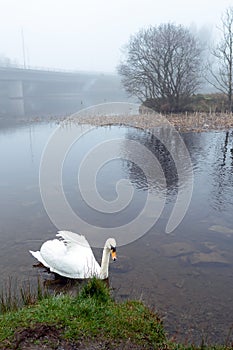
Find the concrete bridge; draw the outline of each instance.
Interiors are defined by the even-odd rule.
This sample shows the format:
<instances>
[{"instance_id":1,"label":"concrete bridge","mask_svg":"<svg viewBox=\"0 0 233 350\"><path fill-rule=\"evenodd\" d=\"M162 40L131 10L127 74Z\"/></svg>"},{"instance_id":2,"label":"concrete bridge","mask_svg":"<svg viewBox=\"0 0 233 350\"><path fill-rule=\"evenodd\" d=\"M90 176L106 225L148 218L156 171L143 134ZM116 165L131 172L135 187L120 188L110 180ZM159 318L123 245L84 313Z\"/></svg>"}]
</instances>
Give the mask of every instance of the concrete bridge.
<instances>
[{"instance_id":1,"label":"concrete bridge","mask_svg":"<svg viewBox=\"0 0 233 350\"><path fill-rule=\"evenodd\" d=\"M0 67L0 116L16 116L45 115L66 114L73 113L85 107L104 102L118 101L126 101L127 97L122 88L120 83L120 79L117 75L96 73L81 72L59 71L32 69L27 69L8 67Z\"/></svg>"}]
</instances>

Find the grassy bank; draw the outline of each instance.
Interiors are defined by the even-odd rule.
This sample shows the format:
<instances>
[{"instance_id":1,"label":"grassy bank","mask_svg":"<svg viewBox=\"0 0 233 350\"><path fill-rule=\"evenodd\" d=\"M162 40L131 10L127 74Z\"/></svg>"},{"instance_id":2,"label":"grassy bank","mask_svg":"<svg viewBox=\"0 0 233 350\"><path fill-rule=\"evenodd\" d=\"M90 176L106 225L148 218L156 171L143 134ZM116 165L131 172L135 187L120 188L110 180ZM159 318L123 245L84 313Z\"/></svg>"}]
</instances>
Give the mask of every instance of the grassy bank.
<instances>
[{"instance_id":1,"label":"grassy bank","mask_svg":"<svg viewBox=\"0 0 233 350\"><path fill-rule=\"evenodd\" d=\"M159 345L163 347L165 337L162 325L158 317L140 303L132 301L120 304L116 304L110 296L109 290L103 282L94 279L85 286L75 298L68 295L47 296L39 301L35 304L17 310L4 312L0 317L0 349L26 348L30 349L31 343L42 348L47 345L47 349L57 348L61 344L79 349L80 344L89 343L97 343L96 348L105 348L104 344L108 344L108 348L116 349L119 346L126 346L130 343L131 349L150 348Z\"/></svg>"},{"instance_id":2,"label":"grassy bank","mask_svg":"<svg viewBox=\"0 0 233 350\"><path fill-rule=\"evenodd\" d=\"M72 297L68 295L46 296L36 303L19 309L14 311L7 311L0 316L0 349L68 349L168 349L196 349L192 346L184 346L173 343L166 338L162 323L158 316L152 312L140 302L136 301L129 301L121 303L117 303L113 301L110 295L109 290L103 282L95 279L86 284L76 297ZM231 347L224 346L222 347L208 347L208 349L230 349ZM202 345L202 349L207 348Z\"/></svg>"}]
</instances>

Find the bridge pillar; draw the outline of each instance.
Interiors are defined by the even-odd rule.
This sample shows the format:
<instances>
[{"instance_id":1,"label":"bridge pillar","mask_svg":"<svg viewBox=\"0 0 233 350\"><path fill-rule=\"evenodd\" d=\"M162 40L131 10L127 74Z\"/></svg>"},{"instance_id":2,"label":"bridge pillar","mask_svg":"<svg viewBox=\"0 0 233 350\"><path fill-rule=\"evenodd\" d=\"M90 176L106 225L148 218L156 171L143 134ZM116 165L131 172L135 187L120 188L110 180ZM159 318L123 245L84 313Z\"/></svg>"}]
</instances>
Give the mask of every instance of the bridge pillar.
<instances>
[{"instance_id":1,"label":"bridge pillar","mask_svg":"<svg viewBox=\"0 0 233 350\"><path fill-rule=\"evenodd\" d=\"M23 84L22 81L0 81L0 115L2 115L8 117L8 116L21 117L25 115L24 104Z\"/></svg>"},{"instance_id":2,"label":"bridge pillar","mask_svg":"<svg viewBox=\"0 0 233 350\"><path fill-rule=\"evenodd\" d=\"M25 115L24 104L23 84L22 81L11 81L13 82L8 82L8 93L9 105L10 109L9 111L11 115L18 116L20 117Z\"/></svg>"}]
</instances>

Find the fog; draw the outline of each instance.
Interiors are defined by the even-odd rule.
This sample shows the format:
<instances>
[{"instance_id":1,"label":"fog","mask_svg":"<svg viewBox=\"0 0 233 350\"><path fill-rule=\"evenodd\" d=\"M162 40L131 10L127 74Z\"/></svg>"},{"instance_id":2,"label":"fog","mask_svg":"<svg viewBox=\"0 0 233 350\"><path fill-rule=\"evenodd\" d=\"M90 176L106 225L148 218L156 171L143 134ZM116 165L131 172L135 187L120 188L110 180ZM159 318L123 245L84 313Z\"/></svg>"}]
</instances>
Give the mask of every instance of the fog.
<instances>
[{"instance_id":1,"label":"fog","mask_svg":"<svg viewBox=\"0 0 233 350\"><path fill-rule=\"evenodd\" d=\"M71 0L49 1L43 0L37 1L23 0L19 1L13 0L1 0L0 5L0 56L2 61L9 59L16 64L34 67L105 72L114 72L121 58L121 49L127 42L130 36L143 27L169 22L173 22L177 24L182 24L191 28L202 34L207 33L209 39L215 38L216 26L220 24L222 14L231 4L231 0L224 0L210 3L209 0L192 0L188 1L182 0L165 0L159 3L153 0L119 0L115 1L99 0Z\"/></svg>"}]
</instances>

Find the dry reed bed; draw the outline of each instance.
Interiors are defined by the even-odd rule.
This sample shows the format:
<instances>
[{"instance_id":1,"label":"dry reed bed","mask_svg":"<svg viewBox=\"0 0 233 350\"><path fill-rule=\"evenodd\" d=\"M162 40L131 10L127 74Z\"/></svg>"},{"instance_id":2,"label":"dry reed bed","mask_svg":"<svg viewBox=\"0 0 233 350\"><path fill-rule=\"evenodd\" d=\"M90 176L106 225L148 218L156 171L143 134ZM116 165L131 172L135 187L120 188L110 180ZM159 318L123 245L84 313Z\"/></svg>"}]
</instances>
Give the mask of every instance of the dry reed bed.
<instances>
[{"instance_id":1,"label":"dry reed bed","mask_svg":"<svg viewBox=\"0 0 233 350\"><path fill-rule=\"evenodd\" d=\"M218 114L210 113L176 114L163 115L156 113L152 113L150 114L128 115L113 115L109 116L103 115L77 115L66 119L64 123L70 122L80 124L88 124L97 126L112 125L122 125L140 128L143 129L153 129L153 128L170 124L175 127L178 131L185 132L191 131L198 132L206 131L211 130L226 130L233 129L233 114L221 113Z\"/></svg>"}]
</instances>

